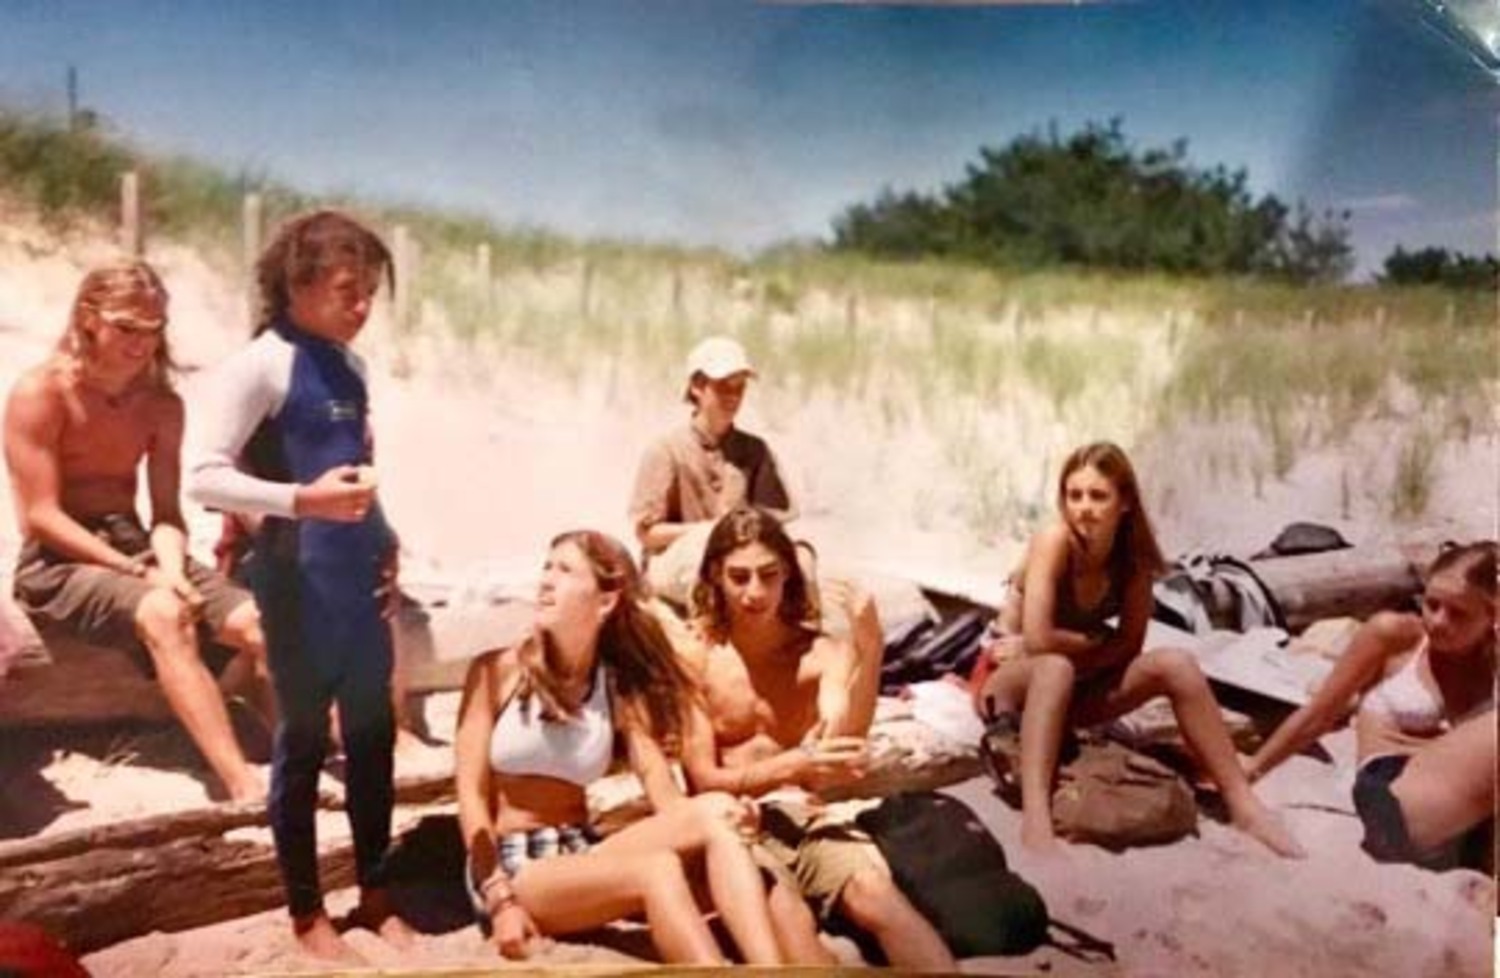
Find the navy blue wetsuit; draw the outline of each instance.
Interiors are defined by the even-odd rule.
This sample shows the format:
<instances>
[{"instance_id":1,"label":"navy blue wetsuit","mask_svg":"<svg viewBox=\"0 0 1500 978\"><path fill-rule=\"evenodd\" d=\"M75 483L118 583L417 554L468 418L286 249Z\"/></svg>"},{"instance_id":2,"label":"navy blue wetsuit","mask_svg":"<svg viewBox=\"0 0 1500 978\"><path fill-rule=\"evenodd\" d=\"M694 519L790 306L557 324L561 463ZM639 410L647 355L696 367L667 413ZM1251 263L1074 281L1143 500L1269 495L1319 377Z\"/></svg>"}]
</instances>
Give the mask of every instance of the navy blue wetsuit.
<instances>
[{"instance_id":1,"label":"navy blue wetsuit","mask_svg":"<svg viewBox=\"0 0 1500 978\"><path fill-rule=\"evenodd\" d=\"M257 535L250 583L259 605L280 716L275 738L269 814L291 914L305 917L323 906L316 859L315 817L318 780L329 742L329 705L337 703L346 757L348 814L353 832L358 883L364 888L383 885L383 864L390 840L395 724L391 699L392 641L377 595L382 566L395 542L378 504L357 524L290 518L290 498L257 500L255 486L223 484L222 458L240 458L243 470L234 476L280 487L311 483L333 467L370 463L367 385L348 350L282 323L248 347L240 363L226 365L225 399L204 435L207 457L192 469L192 493L208 505L266 513ZM249 424L256 424L252 438L244 437Z\"/></svg>"}]
</instances>

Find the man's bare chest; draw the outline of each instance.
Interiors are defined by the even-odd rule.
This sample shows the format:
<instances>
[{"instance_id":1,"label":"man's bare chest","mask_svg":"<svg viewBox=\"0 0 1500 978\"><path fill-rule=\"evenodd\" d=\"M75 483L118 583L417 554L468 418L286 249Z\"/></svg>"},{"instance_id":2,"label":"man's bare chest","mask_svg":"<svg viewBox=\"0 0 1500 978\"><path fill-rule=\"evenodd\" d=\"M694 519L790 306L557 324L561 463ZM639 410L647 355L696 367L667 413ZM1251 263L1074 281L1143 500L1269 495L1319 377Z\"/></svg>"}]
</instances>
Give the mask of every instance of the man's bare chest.
<instances>
[{"instance_id":1,"label":"man's bare chest","mask_svg":"<svg viewBox=\"0 0 1500 978\"><path fill-rule=\"evenodd\" d=\"M726 655L717 655L711 660L707 680L706 700L717 741L724 746L733 746L757 739L768 739L783 748L799 742L816 717L817 675L802 662L774 669L749 670L733 652Z\"/></svg>"}]
</instances>

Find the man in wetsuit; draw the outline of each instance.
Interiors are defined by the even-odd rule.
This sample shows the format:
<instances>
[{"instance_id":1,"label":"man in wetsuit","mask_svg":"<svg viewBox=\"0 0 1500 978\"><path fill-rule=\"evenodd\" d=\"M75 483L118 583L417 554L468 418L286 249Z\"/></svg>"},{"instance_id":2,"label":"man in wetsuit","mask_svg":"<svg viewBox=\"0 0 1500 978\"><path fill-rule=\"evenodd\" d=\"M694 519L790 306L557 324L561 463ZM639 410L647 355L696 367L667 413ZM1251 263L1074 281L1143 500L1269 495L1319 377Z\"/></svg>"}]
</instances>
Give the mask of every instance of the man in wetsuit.
<instances>
[{"instance_id":1,"label":"man in wetsuit","mask_svg":"<svg viewBox=\"0 0 1500 978\"><path fill-rule=\"evenodd\" d=\"M347 811L353 832L360 903L353 918L400 946L411 934L389 906L384 869L393 803L392 640L379 595L387 587L397 543L375 496L364 365L348 348L367 321L382 276L393 279L391 254L376 235L343 213L318 210L286 224L256 264L263 311L254 341L222 365L196 436L189 492L207 507L248 515L257 525L252 583L262 615L280 718L275 740L269 813L295 934L304 948L319 957L349 961L359 958L339 937L323 906L316 856L315 817L318 778L329 745L329 705L337 706L347 762Z\"/></svg>"}]
</instances>

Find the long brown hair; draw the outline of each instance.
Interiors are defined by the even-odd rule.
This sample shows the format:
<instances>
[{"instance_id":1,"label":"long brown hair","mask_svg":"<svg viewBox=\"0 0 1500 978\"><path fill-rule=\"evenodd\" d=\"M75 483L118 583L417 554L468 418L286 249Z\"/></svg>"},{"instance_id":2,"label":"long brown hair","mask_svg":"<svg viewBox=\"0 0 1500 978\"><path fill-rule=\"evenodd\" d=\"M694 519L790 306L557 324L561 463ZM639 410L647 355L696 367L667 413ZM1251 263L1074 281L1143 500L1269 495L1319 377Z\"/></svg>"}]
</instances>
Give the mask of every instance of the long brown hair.
<instances>
[{"instance_id":1,"label":"long brown hair","mask_svg":"<svg viewBox=\"0 0 1500 978\"><path fill-rule=\"evenodd\" d=\"M291 287L307 285L329 270L346 264L384 274L393 294L396 286L394 263L391 253L379 236L355 219L339 211L324 209L302 214L286 222L258 259L255 268L258 291L258 306L254 334L259 335L284 316L289 308Z\"/></svg>"},{"instance_id":2,"label":"long brown hair","mask_svg":"<svg viewBox=\"0 0 1500 978\"><path fill-rule=\"evenodd\" d=\"M679 743L687 711L697 687L684 668L657 618L645 607L646 591L642 578L627 548L611 536L590 529L561 533L550 542L549 551L565 544L575 545L584 556L600 589L619 596L614 608L601 627L597 645L600 661L607 667L612 701L626 708L631 715L648 723L650 732L669 749ZM546 635L523 644L520 653L521 673L515 695L524 703L535 695L545 717L556 718L570 714L570 707L564 704L556 666L556 652Z\"/></svg>"},{"instance_id":3,"label":"long brown hair","mask_svg":"<svg viewBox=\"0 0 1500 978\"><path fill-rule=\"evenodd\" d=\"M80 365L91 357L95 339L93 332L84 325L87 314L107 318L110 314L127 313L146 305L158 307L165 320L170 297L158 273L145 260L131 258L118 260L94 268L85 274L76 292L66 329L58 341L57 350ZM164 331L159 340L145 378L150 385L163 389L171 389L171 372L176 369Z\"/></svg>"},{"instance_id":4,"label":"long brown hair","mask_svg":"<svg viewBox=\"0 0 1500 978\"><path fill-rule=\"evenodd\" d=\"M723 563L730 554L744 546L760 543L773 552L783 565L786 576L778 616L787 625L803 629L814 617L807 581L797 557L796 546L778 519L765 511L751 506L740 506L725 514L710 531L692 595L693 607L708 632L717 640L722 641L729 631L729 610L721 582Z\"/></svg>"},{"instance_id":5,"label":"long brown hair","mask_svg":"<svg viewBox=\"0 0 1500 978\"><path fill-rule=\"evenodd\" d=\"M1119 494L1124 508L1108 560L1113 578L1122 583L1139 572L1154 576L1164 569L1166 563L1142 500L1137 477L1129 458L1121 448L1112 442L1099 441L1076 448L1065 460L1058 480L1057 505L1060 513L1065 513L1066 484L1069 477L1081 469L1092 467L1109 480Z\"/></svg>"}]
</instances>

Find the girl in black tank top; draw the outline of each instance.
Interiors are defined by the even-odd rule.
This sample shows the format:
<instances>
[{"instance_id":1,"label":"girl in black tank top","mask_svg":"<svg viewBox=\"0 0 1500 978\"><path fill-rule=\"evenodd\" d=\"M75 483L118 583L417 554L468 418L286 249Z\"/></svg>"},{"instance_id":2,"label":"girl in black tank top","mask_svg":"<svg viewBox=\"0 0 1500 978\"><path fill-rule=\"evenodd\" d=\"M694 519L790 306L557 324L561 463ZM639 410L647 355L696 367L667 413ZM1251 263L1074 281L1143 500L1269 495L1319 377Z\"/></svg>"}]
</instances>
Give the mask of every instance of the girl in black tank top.
<instances>
[{"instance_id":1,"label":"girl in black tank top","mask_svg":"<svg viewBox=\"0 0 1500 978\"><path fill-rule=\"evenodd\" d=\"M1142 650L1152 605L1151 584L1163 561L1129 458L1117 446L1103 441L1078 448L1064 463L1058 485L1059 521L1038 533L1030 543L1020 578L1001 618L1002 632L986 651L975 683L977 706L990 723L1021 731L1022 843L1039 851L1055 850L1059 846L1051 820L1052 784L1064 731L1070 726L1091 726L1124 714L1159 695L1168 695L1185 737L1208 777L1218 786L1235 825L1283 856L1301 856L1303 851L1277 817L1252 793L1212 694L1192 653L1180 650Z\"/></svg>"}]
</instances>

